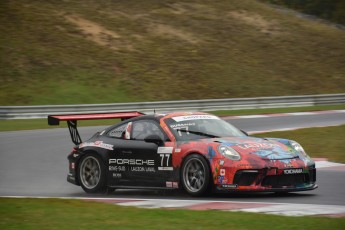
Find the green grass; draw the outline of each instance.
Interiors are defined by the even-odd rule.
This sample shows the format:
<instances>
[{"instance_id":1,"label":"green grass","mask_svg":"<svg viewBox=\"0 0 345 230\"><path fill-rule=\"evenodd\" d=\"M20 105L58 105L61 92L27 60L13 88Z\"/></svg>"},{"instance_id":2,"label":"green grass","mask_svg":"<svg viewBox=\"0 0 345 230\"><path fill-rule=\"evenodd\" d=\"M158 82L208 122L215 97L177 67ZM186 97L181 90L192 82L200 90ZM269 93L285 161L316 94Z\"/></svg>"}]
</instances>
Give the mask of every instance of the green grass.
<instances>
[{"instance_id":1,"label":"green grass","mask_svg":"<svg viewBox=\"0 0 345 230\"><path fill-rule=\"evenodd\" d=\"M253 0L226 0L222 1L204 0L176 1L147 0L138 2L128 1L76 1L14 0L0 2L0 105L74 104L81 103L108 103L115 102L247 97L331 93L343 93L345 88L345 31L321 23L299 18L293 14L280 11L267 4ZM101 27L103 31L110 31L116 35L103 35L98 41L90 35L92 31L85 32L85 28L76 25L71 18L76 17L82 23L86 20Z\"/></svg>"},{"instance_id":2,"label":"green grass","mask_svg":"<svg viewBox=\"0 0 345 230\"><path fill-rule=\"evenodd\" d=\"M214 111L210 113L217 115L218 116L226 116L247 115L268 114L278 113L282 113L301 112L320 111L323 110L341 110L345 109L345 104L340 104L342 105L333 105L319 106L299 107L279 108L275 108L257 109L237 110L228 110Z\"/></svg>"},{"instance_id":3,"label":"green grass","mask_svg":"<svg viewBox=\"0 0 345 230\"><path fill-rule=\"evenodd\" d=\"M47 199L20 199L0 198L0 228L5 229L108 229L209 229L255 229L259 230L276 229L291 229L295 230L300 229L342 229L345 225L345 218L307 217L289 217L235 212L215 211L198 211L176 210L148 209L141 209L130 207L124 207L108 204L75 200Z\"/></svg>"},{"instance_id":4,"label":"green grass","mask_svg":"<svg viewBox=\"0 0 345 230\"><path fill-rule=\"evenodd\" d=\"M345 163L344 141L345 139L345 125L340 126L329 127L315 128L309 128L290 131L272 132L260 134L256 134L253 136L264 137L271 137L291 139L296 141L300 143L308 154L309 156L314 157L323 157L327 158L331 161Z\"/></svg>"},{"instance_id":5,"label":"green grass","mask_svg":"<svg viewBox=\"0 0 345 230\"><path fill-rule=\"evenodd\" d=\"M301 112L323 110L338 110L345 109L345 104L341 105L320 106L300 107L283 108L261 109L236 110L213 111L209 112L219 116L227 116L246 115L261 114L278 113L297 112ZM62 127L67 127L66 122L61 122L59 126L48 126L47 119L27 119L5 120L0 120L0 132L3 131L29 130L36 129L44 129ZM111 119L109 120L96 120L82 121L78 121L78 127L86 126L90 126L111 125L118 123L120 121L117 119Z\"/></svg>"},{"instance_id":6,"label":"green grass","mask_svg":"<svg viewBox=\"0 0 345 230\"><path fill-rule=\"evenodd\" d=\"M64 122L60 122L60 126L49 126L48 123L47 119L18 119L16 120L0 120L0 132L3 131L7 131L28 130L39 129L60 128L66 128L68 123ZM113 125L121 121L118 119L110 119L108 120L94 120L78 121L78 127L89 126L94 126Z\"/></svg>"}]
</instances>

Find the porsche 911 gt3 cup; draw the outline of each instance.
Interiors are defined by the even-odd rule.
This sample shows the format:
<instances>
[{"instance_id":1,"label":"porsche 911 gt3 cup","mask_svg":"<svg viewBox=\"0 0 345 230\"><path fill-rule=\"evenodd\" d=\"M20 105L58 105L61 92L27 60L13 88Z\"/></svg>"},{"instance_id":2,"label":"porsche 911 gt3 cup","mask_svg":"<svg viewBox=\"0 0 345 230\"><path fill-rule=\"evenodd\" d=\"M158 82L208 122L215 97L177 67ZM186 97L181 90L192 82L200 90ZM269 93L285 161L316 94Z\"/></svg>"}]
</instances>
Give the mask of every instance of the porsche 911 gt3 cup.
<instances>
[{"instance_id":1,"label":"porsche 911 gt3 cup","mask_svg":"<svg viewBox=\"0 0 345 230\"><path fill-rule=\"evenodd\" d=\"M175 112L167 114L159 114L147 115L137 112L124 112L120 113L61 115L50 115L47 122L51 125L58 125L60 121L67 121L72 140L75 146L68 157L69 165L68 181L76 185L80 185L86 193L97 193L118 188L183 189L188 193L194 196L199 196L211 191L240 192L249 191L254 192L287 192L313 190L317 188L315 163L305 152L301 145L292 140L272 138L258 138L249 136L222 119L211 114L196 112ZM109 127L93 135L89 140L82 142L77 127L77 120L106 119L121 118L122 122Z\"/></svg>"}]
</instances>

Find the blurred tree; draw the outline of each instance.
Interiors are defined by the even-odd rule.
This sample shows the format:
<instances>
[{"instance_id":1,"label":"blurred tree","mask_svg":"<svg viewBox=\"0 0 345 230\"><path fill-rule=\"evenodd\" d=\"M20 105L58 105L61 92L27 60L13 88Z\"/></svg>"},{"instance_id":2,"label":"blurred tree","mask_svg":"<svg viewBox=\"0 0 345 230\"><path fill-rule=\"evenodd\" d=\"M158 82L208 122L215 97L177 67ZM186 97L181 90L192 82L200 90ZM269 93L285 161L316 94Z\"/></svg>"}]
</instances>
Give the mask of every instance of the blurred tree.
<instances>
[{"instance_id":1,"label":"blurred tree","mask_svg":"<svg viewBox=\"0 0 345 230\"><path fill-rule=\"evenodd\" d=\"M274 4L282 5L307 14L314 15L321 18L337 23L345 25L345 0L262 0L268 2Z\"/></svg>"}]
</instances>

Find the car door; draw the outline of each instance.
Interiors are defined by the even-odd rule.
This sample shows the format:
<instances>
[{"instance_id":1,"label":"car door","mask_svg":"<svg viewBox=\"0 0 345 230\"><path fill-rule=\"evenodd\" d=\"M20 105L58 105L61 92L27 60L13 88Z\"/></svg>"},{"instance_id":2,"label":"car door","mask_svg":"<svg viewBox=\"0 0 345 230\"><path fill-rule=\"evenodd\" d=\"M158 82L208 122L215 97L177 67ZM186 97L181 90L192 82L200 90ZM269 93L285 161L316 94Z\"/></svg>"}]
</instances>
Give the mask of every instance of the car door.
<instances>
[{"instance_id":1,"label":"car door","mask_svg":"<svg viewBox=\"0 0 345 230\"><path fill-rule=\"evenodd\" d=\"M110 131L109 135L116 139L114 143L114 148L109 157L109 181L111 181L110 185L116 186L155 187L165 187L167 182L172 176L173 171L172 164L173 143L167 140L168 139L166 135L160 127L158 123L153 120L136 120L138 121L129 122ZM161 144L146 141L144 139L153 135L160 136L162 142Z\"/></svg>"},{"instance_id":2,"label":"car door","mask_svg":"<svg viewBox=\"0 0 345 230\"><path fill-rule=\"evenodd\" d=\"M139 120L133 122L130 141L131 141L130 150L132 153L133 157L136 161L134 165L130 165L130 178L134 185L149 187L166 187L166 182L171 176L173 171L172 162L172 156L173 148L166 135L160 127L160 126L155 120ZM160 143L154 143L145 139L153 136L158 137L163 141Z\"/></svg>"},{"instance_id":3,"label":"car door","mask_svg":"<svg viewBox=\"0 0 345 230\"><path fill-rule=\"evenodd\" d=\"M130 129L131 124L129 121L129 123L125 123L118 126L112 129L105 135L105 139L108 139L108 142L113 143L113 150L109 151L109 155L107 161L107 165L108 175L107 177L108 185L113 186L124 185L128 184L129 180L129 161L132 157L131 155L132 153L128 146L132 144L125 138L126 130Z\"/></svg>"}]
</instances>

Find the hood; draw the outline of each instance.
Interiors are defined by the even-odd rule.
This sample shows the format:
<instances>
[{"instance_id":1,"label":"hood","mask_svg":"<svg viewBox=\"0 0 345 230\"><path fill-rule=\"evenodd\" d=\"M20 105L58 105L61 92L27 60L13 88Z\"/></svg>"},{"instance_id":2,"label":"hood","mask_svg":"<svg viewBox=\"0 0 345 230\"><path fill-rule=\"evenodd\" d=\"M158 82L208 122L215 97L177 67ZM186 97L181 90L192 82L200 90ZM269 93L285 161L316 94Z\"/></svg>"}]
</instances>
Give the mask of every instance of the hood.
<instances>
[{"instance_id":1,"label":"hood","mask_svg":"<svg viewBox=\"0 0 345 230\"><path fill-rule=\"evenodd\" d=\"M230 137L226 138L221 138L213 139L213 141L230 147L236 151L241 154L254 154L264 159L276 160L280 160L298 158L299 156L298 152L284 144L275 140L259 138L251 137Z\"/></svg>"}]
</instances>

